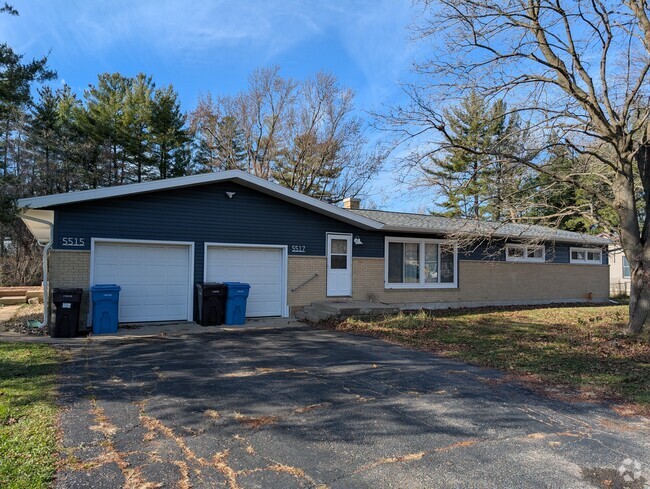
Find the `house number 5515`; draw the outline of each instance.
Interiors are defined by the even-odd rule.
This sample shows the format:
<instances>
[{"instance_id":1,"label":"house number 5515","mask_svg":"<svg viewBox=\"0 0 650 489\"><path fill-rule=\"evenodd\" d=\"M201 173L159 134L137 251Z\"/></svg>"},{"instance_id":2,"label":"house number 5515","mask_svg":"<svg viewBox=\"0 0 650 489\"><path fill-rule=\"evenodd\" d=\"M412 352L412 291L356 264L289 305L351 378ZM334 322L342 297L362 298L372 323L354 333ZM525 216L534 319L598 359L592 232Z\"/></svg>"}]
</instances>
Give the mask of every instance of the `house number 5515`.
<instances>
[{"instance_id":1,"label":"house number 5515","mask_svg":"<svg viewBox=\"0 0 650 489\"><path fill-rule=\"evenodd\" d=\"M77 247L81 247L85 246L85 239L83 238L71 237L63 237L62 240L62 245L65 246Z\"/></svg>"}]
</instances>

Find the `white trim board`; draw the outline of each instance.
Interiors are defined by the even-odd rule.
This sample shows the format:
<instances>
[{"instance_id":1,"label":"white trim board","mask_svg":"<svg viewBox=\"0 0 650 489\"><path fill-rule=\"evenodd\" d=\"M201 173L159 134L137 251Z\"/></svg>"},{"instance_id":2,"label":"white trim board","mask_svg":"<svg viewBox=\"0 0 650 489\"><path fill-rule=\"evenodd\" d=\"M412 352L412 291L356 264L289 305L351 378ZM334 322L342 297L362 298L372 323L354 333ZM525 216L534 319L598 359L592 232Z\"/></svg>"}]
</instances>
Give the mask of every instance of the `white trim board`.
<instances>
[{"instance_id":1,"label":"white trim board","mask_svg":"<svg viewBox=\"0 0 650 489\"><path fill-rule=\"evenodd\" d=\"M150 240L117 239L107 238L91 238L89 288L94 285L94 269L95 247L96 243L105 244L113 244L158 245L184 246L189 248L189 254L188 262L189 270L187 298L188 300L186 321L193 321L194 303L194 273L195 251L195 246L194 242L178 241ZM89 307L88 324L92 324L92 298L89 296Z\"/></svg>"},{"instance_id":2,"label":"white trim board","mask_svg":"<svg viewBox=\"0 0 650 489\"><path fill-rule=\"evenodd\" d=\"M282 317L289 317L288 294L288 245L249 244L241 243L231 243L209 242L204 242L203 269L203 281L207 281L207 266L208 262L207 258L208 252L208 248L241 248L278 249L282 251L282 291L281 295Z\"/></svg>"}]
</instances>

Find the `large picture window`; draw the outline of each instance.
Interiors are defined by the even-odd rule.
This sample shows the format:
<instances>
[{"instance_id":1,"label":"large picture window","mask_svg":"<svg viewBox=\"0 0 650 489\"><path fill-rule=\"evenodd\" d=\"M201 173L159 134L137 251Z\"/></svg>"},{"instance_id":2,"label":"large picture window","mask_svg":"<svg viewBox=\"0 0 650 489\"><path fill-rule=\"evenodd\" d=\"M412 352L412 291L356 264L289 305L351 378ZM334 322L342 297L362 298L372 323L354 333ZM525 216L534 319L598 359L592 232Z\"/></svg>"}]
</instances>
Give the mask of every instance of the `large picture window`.
<instances>
[{"instance_id":1,"label":"large picture window","mask_svg":"<svg viewBox=\"0 0 650 489\"><path fill-rule=\"evenodd\" d=\"M451 288L457 286L457 245L452 241L403 238L386 238L386 288Z\"/></svg>"},{"instance_id":2,"label":"large picture window","mask_svg":"<svg viewBox=\"0 0 650 489\"><path fill-rule=\"evenodd\" d=\"M602 250L598 249L588 248L579 248L572 247L570 250L570 263L574 264L602 264Z\"/></svg>"},{"instance_id":3,"label":"large picture window","mask_svg":"<svg viewBox=\"0 0 650 489\"><path fill-rule=\"evenodd\" d=\"M506 247L506 261L540 262L545 262L545 247L541 245L508 244Z\"/></svg>"}]
</instances>

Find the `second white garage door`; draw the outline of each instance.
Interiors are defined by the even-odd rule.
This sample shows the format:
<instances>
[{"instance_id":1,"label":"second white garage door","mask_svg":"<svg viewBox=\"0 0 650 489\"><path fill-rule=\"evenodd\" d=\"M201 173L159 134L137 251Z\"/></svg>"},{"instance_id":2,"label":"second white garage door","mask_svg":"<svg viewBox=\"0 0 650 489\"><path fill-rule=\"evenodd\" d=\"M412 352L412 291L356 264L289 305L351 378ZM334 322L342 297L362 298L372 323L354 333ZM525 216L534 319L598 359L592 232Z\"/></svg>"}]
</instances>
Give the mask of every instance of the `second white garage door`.
<instances>
[{"instance_id":1,"label":"second white garage door","mask_svg":"<svg viewBox=\"0 0 650 489\"><path fill-rule=\"evenodd\" d=\"M128 322L187 320L191 317L192 261L191 246L185 245L103 242L97 241L93 245L92 284L116 283L121 287L119 302L119 322Z\"/></svg>"},{"instance_id":2,"label":"second white garage door","mask_svg":"<svg viewBox=\"0 0 650 489\"><path fill-rule=\"evenodd\" d=\"M280 248L251 247L239 246L214 246L208 245L206 250L205 281L210 282L220 282L233 281L249 283L251 288L247 304L246 317L284 316L285 292L285 280L284 249Z\"/></svg>"}]
</instances>

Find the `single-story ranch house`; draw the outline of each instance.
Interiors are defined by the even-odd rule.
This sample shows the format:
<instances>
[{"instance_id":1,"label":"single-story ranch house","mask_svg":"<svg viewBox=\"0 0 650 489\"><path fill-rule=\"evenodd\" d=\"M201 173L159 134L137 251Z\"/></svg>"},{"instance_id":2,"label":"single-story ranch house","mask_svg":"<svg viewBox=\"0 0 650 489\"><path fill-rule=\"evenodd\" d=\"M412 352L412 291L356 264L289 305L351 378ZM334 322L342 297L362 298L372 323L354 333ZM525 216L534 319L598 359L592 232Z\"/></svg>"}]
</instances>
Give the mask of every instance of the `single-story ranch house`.
<instances>
[{"instance_id":1,"label":"single-story ranch house","mask_svg":"<svg viewBox=\"0 0 650 489\"><path fill-rule=\"evenodd\" d=\"M119 322L194 320L196 308L195 282L241 281L251 284L247 315L251 317L277 316L286 317L314 301L355 299L422 307L451 307L562 302L606 301L609 290L607 239L537 226L489 223L424 215L359 209L358 199L346 199L344 209L306 196L240 171L227 171L19 200L24 222L46 250L49 287L77 287L85 289L82 322L87 322L88 290L92 284L113 283L121 285ZM490 240L472 244L458 236L489 236Z\"/></svg>"}]
</instances>

